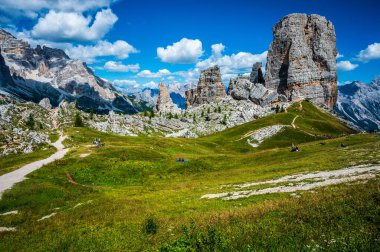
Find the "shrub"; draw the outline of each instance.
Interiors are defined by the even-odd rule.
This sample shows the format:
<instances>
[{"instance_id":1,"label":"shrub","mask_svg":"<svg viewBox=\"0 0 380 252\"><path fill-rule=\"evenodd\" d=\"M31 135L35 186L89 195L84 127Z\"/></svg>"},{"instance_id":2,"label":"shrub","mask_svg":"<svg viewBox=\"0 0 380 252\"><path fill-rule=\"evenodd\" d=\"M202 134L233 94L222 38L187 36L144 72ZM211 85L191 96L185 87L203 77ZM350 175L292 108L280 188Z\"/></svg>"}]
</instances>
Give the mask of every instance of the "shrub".
<instances>
[{"instance_id":1,"label":"shrub","mask_svg":"<svg viewBox=\"0 0 380 252\"><path fill-rule=\"evenodd\" d=\"M158 229L158 225L157 221L154 217L150 216L146 218L143 225L143 229L146 234L150 234L152 235L156 234Z\"/></svg>"},{"instance_id":2,"label":"shrub","mask_svg":"<svg viewBox=\"0 0 380 252\"><path fill-rule=\"evenodd\" d=\"M33 116L32 113L30 113L26 122L26 126L30 129L33 130L35 125L35 121Z\"/></svg>"},{"instance_id":3,"label":"shrub","mask_svg":"<svg viewBox=\"0 0 380 252\"><path fill-rule=\"evenodd\" d=\"M76 113L74 120L74 126L77 127L82 127L84 126L80 113L78 113L80 112Z\"/></svg>"}]
</instances>

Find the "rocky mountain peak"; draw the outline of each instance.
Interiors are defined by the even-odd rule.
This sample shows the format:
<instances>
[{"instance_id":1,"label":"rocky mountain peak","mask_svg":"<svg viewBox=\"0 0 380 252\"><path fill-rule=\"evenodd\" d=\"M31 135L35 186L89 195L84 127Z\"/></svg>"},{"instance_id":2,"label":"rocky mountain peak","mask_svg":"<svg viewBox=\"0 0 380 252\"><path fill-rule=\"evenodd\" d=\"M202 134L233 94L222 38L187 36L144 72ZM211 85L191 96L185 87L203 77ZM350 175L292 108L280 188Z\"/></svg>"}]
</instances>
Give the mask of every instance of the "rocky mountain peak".
<instances>
[{"instance_id":1,"label":"rocky mountain peak","mask_svg":"<svg viewBox=\"0 0 380 252\"><path fill-rule=\"evenodd\" d=\"M158 86L159 90L159 94L157 100L156 106L155 108L157 112L165 113L169 113L173 112L175 113L179 112L179 111L178 107L174 104L170 96L170 94L167 87L164 83L160 83Z\"/></svg>"},{"instance_id":2,"label":"rocky mountain peak","mask_svg":"<svg viewBox=\"0 0 380 252\"><path fill-rule=\"evenodd\" d=\"M197 88L186 91L186 103L187 107L199 105L216 101L226 96L225 86L222 80L219 66L213 66L201 72L198 83Z\"/></svg>"},{"instance_id":3,"label":"rocky mountain peak","mask_svg":"<svg viewBox=\"0 0 380 252\"><path fill-rule=\"evenodd\" d=\"M323 104L331 108L333 107L337 99L337 83L336 60L337 51L336 46L336 37L334 27L326 18L318 15L294 14L290 14L277 23L273 29L274 36L273 41L268 52L266 69L265 84L267 88L277 90L278 93L286 96L289 100L294 101L308 98L319 104Z\"/></svg>"}]
</instances>

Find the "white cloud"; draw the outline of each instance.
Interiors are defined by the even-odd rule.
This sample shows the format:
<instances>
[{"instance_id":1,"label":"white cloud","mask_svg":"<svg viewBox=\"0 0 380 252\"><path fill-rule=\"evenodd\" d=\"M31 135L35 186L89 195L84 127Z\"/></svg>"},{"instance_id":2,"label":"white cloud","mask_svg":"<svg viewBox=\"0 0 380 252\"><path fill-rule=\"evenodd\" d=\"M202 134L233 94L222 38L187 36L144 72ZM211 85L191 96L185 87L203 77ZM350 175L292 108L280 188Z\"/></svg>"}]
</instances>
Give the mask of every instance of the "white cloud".
<instances>
[{"instance_id":1,"label":"white cloud","mask_svg":"<svg viewBox=\"0 0 380 252\"><path fill-rule=\"evenodd\" d=\"M191 40L193 39L182 38L180 41L166 47L166 49L162 47L157 48L157 55L160 59L163 62L183 64L195 63L203 54L202 43L199 39Z\"/></svg>"},{"instance_id":2,"label":"white cloud","mask_svg":"<svg viewBox=\"0 0 380 252\"><path fill-rule=\"evenodd\" d=\"M337 69L343 71L351 71L355 69L359 66L358 64L354 64L349 61L342 61L337 63Z\"/></svg>"},{"instance_id":3,"label":"white cloud","mask_svg":"<svg viewBox=\"0 0 380 252\"><path fill-rule=\"evenodd\" d=\"M211 46L212 48L212 55L208 58L204 60L197 63L195 69L201 70L217 65L220 67L222 75L223 80L228 80L238 74L246 73L251 71L252 65L257 62L262 62L264 66L266 61L267 55L267 50L260 54L254 54L246 52L240 52L235 54L229 55L222 55L222 51L224 50L225 46L222 44L216 44Z\"/></svg>"},{"instance_id":4,"label":"white cloud","mask_svg":"<svg viewBox=\"0 0 380 252\"><path fill-rule=\"evenodd\" d=\"M79 46L69 48L65 50L68 55L73 58L81 59L83 61L90 63L94 62L96 57L113 56L119 59L123 59L128 58L130 54L140 52L131 45L124 41L118 40L117 42L111 43L107 41L99 41L96 45L92 46L88 46L78 45Z\"/></svg>"},{"instance_id":5,"label":"white cloud","mask_svg":"<svg viewBox=\"0 0 380 252\"><path fill-rule=\"evenodd\" d=\"M225 48L225 46L221 43L217 44L213 44L211 47L212 49L212 53L214 57L220 57Z\"/></svg>"},{"instance_id":6,"label":"white cloud","mask_svg":"<svg viewBox=\"0 0 380 252\"><path fill-rule=\"evenodd\" d=\"M166 69L162 69L157 72L152 72L149 70L144 70L138 73L137 75L138 77L149 78L159 78L170 75L172 73L168 70Z\"/></svg>"},{"instance_id":7,"label":"white cloud","mask_svg":"<svg viewBox=\"0 0 380 252\"><path fill-rule=\"evenodd\" d=\"M360 61L367 62L374 59L380 59L380 43L374 43L370 45L364 50L361 50L357 56L357 57Z\"/></svg>"},{"instance_id":8,"label":"white cloud","mask_svg":"<svg viewBox=\"0 0 380 252\"><path fill-rule=\"evenodd\" d=\"M110 72L138 72L140 68L139 64L124 65L122 62L118 61L118 62L113 61L109 61L105 63L104 68L105 69Z\"/></svg>"},{"instance_id":9,"label":"white cloud","mask_svg":"<svg viewBox=\"0 0 380 252\"><path fill-rule=\"evenodd\" d=\"M342 54L338 53L336 57L336 59L343 58L345 56Z\"/></svg>"},{"instance_id":10,"label":"white cloud","mask_svg":"<svg viewBox=\"0 0 380 252\"><path fill-rule=\"evenodd\" d=\"M350 84L353 82L351 81L346 81L342 82L338 82L338 86L342 86L345 85Z\"/></svg>"},{"instance_id":11,"label":"white cloud","mask_svg":"<svg viewBox=\"0 0 380 252\"><path fill-rule=\"evenodd\" d=\"M75 41L92 41L100 39L108 33L118 19L111 9L105 9L98 12L93 21L91 16L86 17L79 13L73 12L57 12L51 9L49 13L39 19L37 24L33 28L31 33L34 38L41 38L52 41L64 42Z\"/></svg>"},{"instance_id":12,"label":"white cloud","mask_svg":"<svg viewBox=\"0 0 380 252\"><path fill-rule=\"evenodd\" d=\"M33 19L37 18L39 14L43 12L47 9L51 10L69 12L80 12L80 13L92 10L103 8L108 8L113 3L118 0L85 0L87 1L79 0L15 0L0 0L0 10L4 11L4 15L7 15L11 18L16 18L21 16Z\"/></svg>"},{"instance_id":13,"label":"white cloud","mask_svg":"<svg viewBox=\"0 0 380 252\"><path fill-rule=\"evenodd\" d=\"M129 87L139 87L139 85L136 80L114 80L113 83L116 87L120 87L120 88L128 86Z\"/></svg>"}]
</instances>

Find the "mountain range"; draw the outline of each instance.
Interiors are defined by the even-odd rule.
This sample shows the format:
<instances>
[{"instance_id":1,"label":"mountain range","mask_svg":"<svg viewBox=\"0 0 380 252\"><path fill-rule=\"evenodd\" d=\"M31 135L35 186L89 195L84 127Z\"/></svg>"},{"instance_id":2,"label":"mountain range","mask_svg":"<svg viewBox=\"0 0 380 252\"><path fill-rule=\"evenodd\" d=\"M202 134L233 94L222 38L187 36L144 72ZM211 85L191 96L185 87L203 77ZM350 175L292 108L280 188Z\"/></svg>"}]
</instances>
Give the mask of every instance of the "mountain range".
<instances>
[{"instance_id":1,"label":"mountain range","mask_svg":"<svg viewBox=\"0 0 380 252\"><path fill-rule=\"evenodd\" d=\"M380 77L378 77L369 84L365 84L361 82L357 81L351 83L346 85L338 86L339 94L337 103L335 107L336 111L350 121L362 129L371 132L376 131L380 131Z\"/></svg>"}]
</instances>

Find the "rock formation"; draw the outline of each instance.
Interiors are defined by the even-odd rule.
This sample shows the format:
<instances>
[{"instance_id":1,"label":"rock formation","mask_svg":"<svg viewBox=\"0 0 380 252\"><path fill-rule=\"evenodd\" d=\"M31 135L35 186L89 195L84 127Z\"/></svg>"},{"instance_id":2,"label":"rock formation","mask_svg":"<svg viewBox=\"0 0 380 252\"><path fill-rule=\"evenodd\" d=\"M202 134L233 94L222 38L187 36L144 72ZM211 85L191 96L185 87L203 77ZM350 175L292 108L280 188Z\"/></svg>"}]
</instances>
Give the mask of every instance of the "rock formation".
<instances>
[{"instance_id":1,"label":"rock formation","mask_svg":"<svg viewBox=\"0 0 380 252\"><path fill-rule=\"evenodd\" d=\"M70 101L76 101L79 108L86 110L93 109L98 112L104 113L110 110L116 110L120 112L131 113L139 112L134 103L126 96L119 93L111 83L96 76L86 64L78 60L70 59L63 50L46 47L37 46L34 50L26 41L19 40L9 33L0 28L0 44L1 54L4 60L0 60L0 66L2 70L8 68L9 73L12 78L13 84L8 81L8 85L1 85L0 89L6 92L17 96L23 99L37 103L44 98L49 98L51 104L55 107L64 99Z\"/></svg>"},{"instance_id":2,"label":"rock formation","mask_svg":"<svg viewBox=\"0 0 380 252\"><path fill-rule=\"evenodd\" d=\"M199 105L216 101L226 96L225 87L222 81L221 76L220 69L218 66L214 66L202 71L199 80L197 88L186 91L186 103L187 107Z\"/></svg>"},{"instance_id":3,"label":"rock formation","mask_svg":"<svg viewBox=\"0 0 380 252\"><path fill-rule=\"evenodd\" d=\"M159 87L159 93L155 109L157 112L164 113L176 113L180 112L180 111L176 105L173 102L171 98L168 90L165 84L161 83L157 86Z\"/></svg>"},{"instance_id":4,"label":"rock formation","mask_svg":"<svg viewBox=\"0 0 380 252\"><path fill-rule=\"evenodd\" d=\"M267 88L277 90L278 93L286 96L289 100L294 101L307 98L319 104L325 104L331 109L337 101L337 84L336 61L337 50L336 47L336 37L333 24L320 15L292 14L285 17L273 28L274 38L269 50L267 58L265 85Z\"/></svg>"},{"instance_id":5,"label":"rock formation","mask_svg":"<svg viewBox=\"0 0 380 252\"><path fill-rule=\"evenodd\" d=\"M265 84L265 80L261 69L262 65L262 63L260 62L255 62L257 63L253 64L252 70L250 76L250 81L253 83L259 83L264 85Z\"/></svg>"},{"instance_id":6,"label":"rock formation","mask_svg":"<svg viewBox=\"0 0 380 252\"><path fill-rule=\"evenodd\" d=\"M250 76L239 76L235 78L231 79L228 88L228 95L237 100L250 100L258 105L267 106L278 101L279 97L276 91L268 90L264 85L264 80L263 75L261 69L261 63L255 63L252 68L252 72L251 72Z\"/></svg>"}]
</instances>

